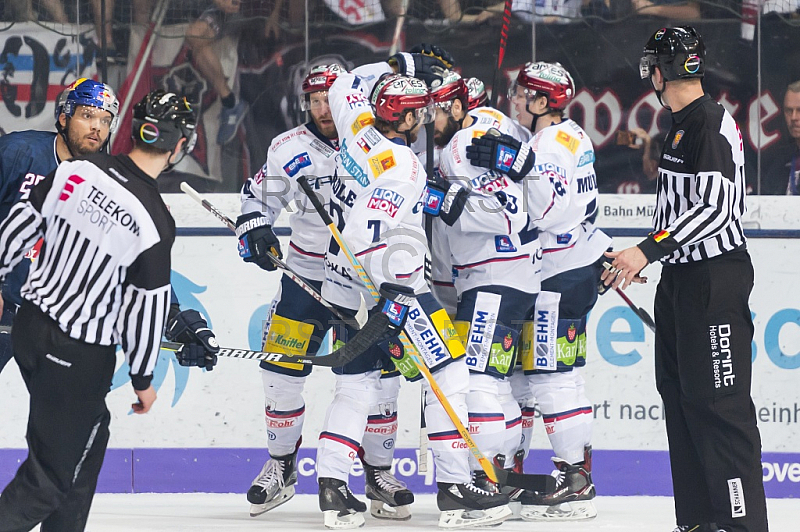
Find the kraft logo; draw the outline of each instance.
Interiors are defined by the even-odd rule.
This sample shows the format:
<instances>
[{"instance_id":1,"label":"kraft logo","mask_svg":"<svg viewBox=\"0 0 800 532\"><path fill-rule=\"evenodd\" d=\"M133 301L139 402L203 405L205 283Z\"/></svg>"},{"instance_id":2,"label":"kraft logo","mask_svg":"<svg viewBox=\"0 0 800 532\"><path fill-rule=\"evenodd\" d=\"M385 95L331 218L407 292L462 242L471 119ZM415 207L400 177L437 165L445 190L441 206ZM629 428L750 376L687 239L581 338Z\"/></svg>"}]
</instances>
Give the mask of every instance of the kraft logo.
<instances>
[{"instance_id":1,"label":"kraft logo","mask_svg":"<svg viewBox=\"0 0 800 532\"><path fill-rule=\"evenodd\" d=\"M65 201L69 199L74 190L76 186L84 182L86 180L78 176L73 174L67 178L67 182L66 182L59 198L59 201Z\"/></svg>"}]
</instances>

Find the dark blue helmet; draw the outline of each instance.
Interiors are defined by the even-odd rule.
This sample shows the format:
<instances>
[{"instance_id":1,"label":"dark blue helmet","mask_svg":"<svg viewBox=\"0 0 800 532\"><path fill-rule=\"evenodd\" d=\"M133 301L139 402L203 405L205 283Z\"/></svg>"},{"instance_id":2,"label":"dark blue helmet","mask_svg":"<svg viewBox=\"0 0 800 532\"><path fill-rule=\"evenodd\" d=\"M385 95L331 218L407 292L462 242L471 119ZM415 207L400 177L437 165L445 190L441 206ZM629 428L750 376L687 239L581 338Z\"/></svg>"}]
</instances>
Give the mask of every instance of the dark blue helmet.
<instances>
[{"instance_id":1,"label":"dark blue helmet","mask_svg":"<svg viewBox=\"0 0 800 532\"><path fill-rule=\"evenodd\" d=\"M73 116L78 106L89 106L98 108L108 112L112 115L112 121L110 127L110 132L114 132L118 124L119 116L119 101L110 86L87 78L80 78L64 90L59 96L56 102L55 116L57 121L62 112L69 117Z\"/></svg>"}]
</instances>

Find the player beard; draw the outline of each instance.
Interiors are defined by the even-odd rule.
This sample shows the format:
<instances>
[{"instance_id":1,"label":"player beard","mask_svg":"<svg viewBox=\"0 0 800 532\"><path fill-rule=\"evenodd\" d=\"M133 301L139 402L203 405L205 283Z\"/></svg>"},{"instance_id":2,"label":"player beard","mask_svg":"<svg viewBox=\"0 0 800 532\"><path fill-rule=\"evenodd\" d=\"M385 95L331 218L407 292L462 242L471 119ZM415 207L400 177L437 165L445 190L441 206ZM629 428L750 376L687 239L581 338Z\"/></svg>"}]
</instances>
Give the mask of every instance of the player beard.
<instances>
[{"instance_id":1,"label":"player beard","mask_svg":"<svg viewBox=\"0 0 800 532\"><path fill-rule=\"evenodd\" d=\"M434 144L438 147L443 148L448 145L453 136L459 131L460 127L459 123L451 116L448 116L447 123L441 132L434 132Z\"/></svg>"},{"instance_id":2,"label":"player beard","mask_svg":"<svg viewBox=\"0 0 800 532\"><path fill-rule=\"evenodd\" d=\"M81 135L75 132L67 130L67 141L71 152L75 157L93 154L99 152L105 140L99 134L91 135ZM90 136L95 136L97 140L96 144L88 138Z\"/></svg>"}]
</instances>

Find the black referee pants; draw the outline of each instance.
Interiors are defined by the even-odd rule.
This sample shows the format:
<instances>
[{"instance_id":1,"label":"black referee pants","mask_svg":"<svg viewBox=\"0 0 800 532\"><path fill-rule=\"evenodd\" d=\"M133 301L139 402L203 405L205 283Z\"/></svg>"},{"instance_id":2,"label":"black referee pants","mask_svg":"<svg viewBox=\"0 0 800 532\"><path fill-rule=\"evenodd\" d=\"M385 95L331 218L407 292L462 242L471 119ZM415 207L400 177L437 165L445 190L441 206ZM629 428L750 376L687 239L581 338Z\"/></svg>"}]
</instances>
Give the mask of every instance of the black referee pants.
<instances>
[{"instance_id":1,"label":"black referee pants","mask_svg":"<svg viewBox=\"0 0 800 532\"><path fill-rule=\"evenodd\" d=\"M748 301L753 285L754 274L749 254L740 250L693 264L664 266L655 299L656 340L655 349L656 384L664 402L677 523L681 525L712 523L727 531L767 532L768 528L761 462L761 444L751 392L753 326Z\"/></svg>"},{"instance_id":2,"label":"black referee pants","mask_svg":"<svg viewBox=\"0 0 800 532\"><path fill-rule=\"evenodd\" d=\"M0 532L27 532L40 522L42 532L71 532L84 530L108 441L110 416L105 404L105 398L110 388L115 365L115 347L93 345L73 340L61 331L55 322L30 303L24 301L16 317L12 337L15 357L30 394L30 409L26 437L30 453L0 497Z\"/></svg>"}]
</instances>

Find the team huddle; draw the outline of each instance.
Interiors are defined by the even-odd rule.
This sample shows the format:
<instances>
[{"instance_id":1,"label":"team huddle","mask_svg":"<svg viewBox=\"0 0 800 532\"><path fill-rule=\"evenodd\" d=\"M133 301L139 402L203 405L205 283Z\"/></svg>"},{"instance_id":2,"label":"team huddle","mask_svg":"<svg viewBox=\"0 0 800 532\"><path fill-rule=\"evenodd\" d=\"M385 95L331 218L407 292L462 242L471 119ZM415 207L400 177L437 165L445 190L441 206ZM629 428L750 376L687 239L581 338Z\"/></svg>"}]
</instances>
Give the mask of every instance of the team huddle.
<instances>
[{"instance_id":1,"label":"team huddle","mask_svg":"<svg viewBox=\"0 0 800 532\"><path fill-rule=\"evenodd\" d=\"M576 92L572 77L561 65L541 62L525 64L509 93L517 121L489 106L480 80L465 80L453 70L453 59L440 48L423 45L381 63L365 65L348 72L337 64L314 66L303 81L303 105L311 120L279 136L271 143L265 164L242 188L242 214L237 221L240 256L267 270L276 269L266 254L282 254L272 227L286 208L292 233L285 263L318 288L324 299L351 316L368 300L371 315L385 314L385 328L357 358L334 370L337 385L319 437L317 460L320 505L327 529L362 527L367 507L348 488L349 471L357 456L363 464L371 515L383 519L408 519L414 495L390 473L397 427L397 401L401 379L416 381L424 376L424 419L436 468L440 528L495 525L513 515L509 503L518 503L520 518L531 520L587 519L596 516L591 468L591 426L593 414L579 369L586 363L586 318L597 298L602 259L612 240L592 225L598 209L593 148L588 135L562 112ZM305 409L302 393L310 365L261 362L270 457L247 494L253 517L270 510L292 498ZM337 347L368 333L340 320L284 275L264 332L264 351L313 356L322 345ZM531 490L503 484L477 460L457 427L467 427L474 444L496 469L520 472L530 446L535 404L545 422L559 473L555 490ZM334 228L312 207L312 198L323 205ZM427 151L432 145L434 168L426 173ZM428 274L425 259L428 249L431 262Z\"/></svg>"},{"instance_id":2,"label":"team huddle","mask_svg":"<svg viewBox=\"0 0 800 532\"><path fill-rule=\"evenodd\" d=\"M349 72L336 63L314 66L304 78L302 106L310 120L272 140L264 166L244 184L235 229L240 257L268 271L285 271L264 327L262 373L270 457L247 491L251 517L270 511L294 496L305 409L303 387L314 365L333 367L336 387L317 444L318 503L327 529L363 527L367 508L347 487L354 460L362 462L371 514L379 519L408 520L415 495L392 474L401 380L423 381L423 420L435 464L440 529L494 526L513 516L536 522L595 518L591 436L593 413L580 371L587 361L587 317L601 292L645 281L639 274L651 262L664 263L654 306L656 383L665 405L678 532L767 531L758 428L750 395L752 319L747 303L754 277L741 220L745 207L744 155L739 129L728 113L702 91L706 45L692 27L658 29L646 44L639 71L674 118L659 168L655 231L634 247L612 252L611 239L594 225L598 204L594 149L587 133L563 113L576 91L571 74L558 63L534 62L523 65L508 94L515 119L490 106L481 80L460 78L450 53L426 44ZM80 78L56 101L56 132L19 132L0 137L3 200L0 204L1 325L14 325L11 335L0 333L0 371L13 354L31 398L26 436L30 453L0 497L0 532L25 531L40 523L42 532L84 531L109 437L110 416L106 403L120 345L128 363L137 414L148 413L157 396L152 381L162 336L181 345L176 353L180 365L214 368L220 349L204 318L194 309L181 310L169 282L175 226L154 181L192 150L196 138L194 110L185 98L156 89L133 107L131 153L113 156L103 152L119 120L119 103L108 85ZM524 473L523 464L531 444L535 411L542 417L553 452L554 475ZM709 380L708 364L724 350L737 378ZM286 209L292 236L285 261L273 226Z\"/></svg>"}]
</instances>

